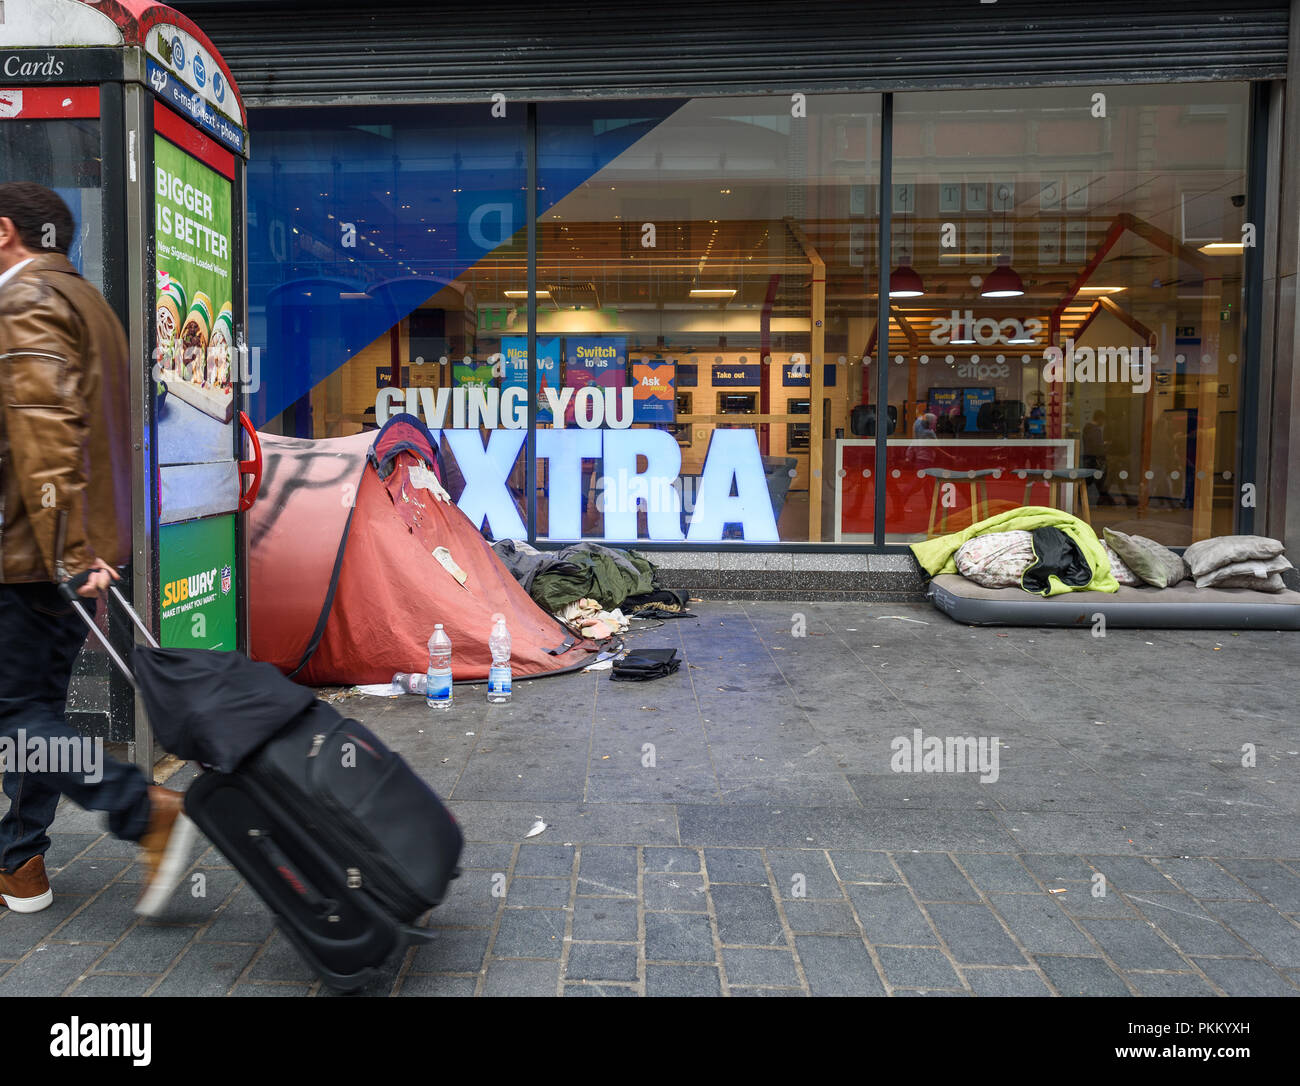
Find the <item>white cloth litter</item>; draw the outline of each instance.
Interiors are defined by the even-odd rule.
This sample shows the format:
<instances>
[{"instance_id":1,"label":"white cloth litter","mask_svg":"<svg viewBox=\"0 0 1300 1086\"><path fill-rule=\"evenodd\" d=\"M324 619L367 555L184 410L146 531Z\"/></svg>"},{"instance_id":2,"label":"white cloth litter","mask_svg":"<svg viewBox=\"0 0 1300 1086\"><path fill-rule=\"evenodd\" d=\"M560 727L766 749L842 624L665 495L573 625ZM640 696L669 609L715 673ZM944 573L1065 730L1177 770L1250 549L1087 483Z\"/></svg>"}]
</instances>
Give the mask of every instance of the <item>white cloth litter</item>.
<instances>
[{"instance_id":1,"label":"white cloth litter","mask_svg":"<svg viewBox=\"0 0 1300 1086\"><path fill-rule=\"evenodd\" d=\"M408 470L408 476L413 486L430 491L436 499L443 502L450 503L451 499L449 494L441 484L434 471L414 463Z\"/></svg>"}]
</instances>

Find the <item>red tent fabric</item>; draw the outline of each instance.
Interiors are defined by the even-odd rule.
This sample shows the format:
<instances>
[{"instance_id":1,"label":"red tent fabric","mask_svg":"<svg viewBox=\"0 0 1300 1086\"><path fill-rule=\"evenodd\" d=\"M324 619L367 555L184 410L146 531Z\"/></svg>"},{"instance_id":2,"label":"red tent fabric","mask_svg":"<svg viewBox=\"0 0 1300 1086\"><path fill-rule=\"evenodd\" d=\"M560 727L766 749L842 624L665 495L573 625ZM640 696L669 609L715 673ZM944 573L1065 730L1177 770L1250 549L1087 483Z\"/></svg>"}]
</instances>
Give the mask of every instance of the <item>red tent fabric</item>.
<instances>
[{"instance_id":1,"label":"red tent fabric","mask_svg":"<svg viewBox=\"0 0 1300 1086\"><path fill-rule=\"evenodd\" d=\"M312 685L384 682L396 672L423 672L428 666L427 642L436 623L442 623L453 644L452 670L455 681L485 680L491 660L488 644L493 614L504 613L512 639L512 666L515 677L537 676L586 664L600 651L597 643L577 638L531 600L467 517L452 503L439 500L428 486L436 474L436 447L425 425L410 415L395 415L379 433L316 441L260 435L265 465L261 492L250 513L250 655L290 673L301 663L323 612L340 547L346 533L337 581L318 645L295 679ZM443 547L466 577L463 585L432 552Z\"/></svg>"}]
</instances>

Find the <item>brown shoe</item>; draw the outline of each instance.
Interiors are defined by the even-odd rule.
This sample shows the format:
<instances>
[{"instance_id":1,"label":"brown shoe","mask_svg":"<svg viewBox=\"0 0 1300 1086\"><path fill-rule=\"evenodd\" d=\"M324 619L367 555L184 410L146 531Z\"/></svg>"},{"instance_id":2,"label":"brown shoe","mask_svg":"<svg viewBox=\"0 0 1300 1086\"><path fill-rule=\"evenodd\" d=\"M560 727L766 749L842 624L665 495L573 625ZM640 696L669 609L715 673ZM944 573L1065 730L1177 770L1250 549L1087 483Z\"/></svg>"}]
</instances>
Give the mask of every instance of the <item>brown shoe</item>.
<instances>
[{"instance_id":1,"label":"brown shoe","mask_svg":"<svg viewBox=\"0 0 1300 1086\"><path fill-rule=\"evenodd\" d=\"M12 873L0 872L0 901L15 912L32 913L42 910L52 904L53 896L45 870L43 856L37 854Z\"/></svg>"},{"instance_id":2,"label":"brown shoe","mask_svg":"<svg viewBox=\"0 0 1300 1086\"><path fill-rule=\"evenodd\" d=\"M161 911L183 874L195 834L195 827L182 811L182 793L151 785L149 795L152 808L148 830L140 842L149 871L149 878L134 911L146 916L155 916Z\"/></svg>"}]
</instances>

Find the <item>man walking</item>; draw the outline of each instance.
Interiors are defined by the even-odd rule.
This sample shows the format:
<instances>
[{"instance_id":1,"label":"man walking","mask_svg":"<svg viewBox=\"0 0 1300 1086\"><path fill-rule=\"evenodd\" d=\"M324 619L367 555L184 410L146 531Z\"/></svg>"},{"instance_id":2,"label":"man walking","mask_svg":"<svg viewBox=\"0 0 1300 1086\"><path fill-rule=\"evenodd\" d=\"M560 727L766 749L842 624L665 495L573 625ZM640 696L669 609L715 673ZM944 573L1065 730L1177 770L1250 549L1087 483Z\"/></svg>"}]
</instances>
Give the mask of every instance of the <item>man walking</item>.
<instances>
[{"instance_id":1,"label":"man walking","mask_svg":"<svg viewBox=\"0 0 1300 1086\"><path fill-rule=\"evenodd\" d=\"M129 432L129 351L121 325L101 295L79 275L66 257L75 229L71 213L58 194L37 184L0 183L0 737L42 745L48 753L82 741L63 718L72 664L88 632L81 618L60 594L58 584L68 579L82 598L95 601L118 576L114 567L128 562L131 548L131 446ZM0 823L0 902L17 912L36 912L53 901L43 859L60 794L88 809L107 811L109 829L119 838L140 843L150 872L136 911L150 916L160 912L184 869L194 828L181 812L181 794L151 785L135 766L108 760L94 782L47 756L43 771L4 772L3 788L10 804Z\"/></svg>"}]
</instances>

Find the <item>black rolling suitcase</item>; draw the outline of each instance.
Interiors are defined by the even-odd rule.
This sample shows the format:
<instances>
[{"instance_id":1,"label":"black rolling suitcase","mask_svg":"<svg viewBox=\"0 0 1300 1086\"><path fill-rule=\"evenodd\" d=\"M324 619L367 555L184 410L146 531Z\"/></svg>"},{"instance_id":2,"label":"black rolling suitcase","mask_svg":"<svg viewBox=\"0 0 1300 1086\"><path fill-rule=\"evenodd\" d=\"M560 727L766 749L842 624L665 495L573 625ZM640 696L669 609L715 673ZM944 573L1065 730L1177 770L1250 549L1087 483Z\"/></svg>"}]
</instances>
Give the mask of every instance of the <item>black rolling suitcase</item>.
<instances>
[{"instance_id":1,"label":"black rolling suitcase","mask_svg":"<svg viewBox=\"0 0 1300 1086\"><path fill-rule=\"evenodd\" d=\"M363 725L345 718L270 667L234 654L160 648L119 592L109 590L150 643L133 649L134 674L90 623L114 661L143 696L156 734L171 753L197 760L206 768L185 793L185 811L274 913L285 934L332 989L349 992L363 987L396 949L430 934L413 924L445 896L464 842L458 825L439 799L399 756ZM222 720L222 701L232 709Z\"/></svg>"}]
</instances>

